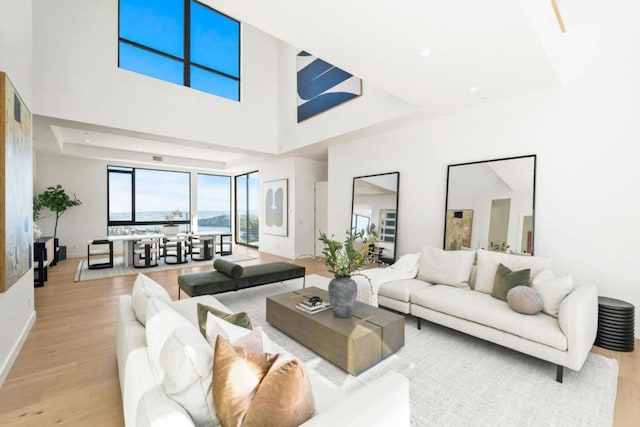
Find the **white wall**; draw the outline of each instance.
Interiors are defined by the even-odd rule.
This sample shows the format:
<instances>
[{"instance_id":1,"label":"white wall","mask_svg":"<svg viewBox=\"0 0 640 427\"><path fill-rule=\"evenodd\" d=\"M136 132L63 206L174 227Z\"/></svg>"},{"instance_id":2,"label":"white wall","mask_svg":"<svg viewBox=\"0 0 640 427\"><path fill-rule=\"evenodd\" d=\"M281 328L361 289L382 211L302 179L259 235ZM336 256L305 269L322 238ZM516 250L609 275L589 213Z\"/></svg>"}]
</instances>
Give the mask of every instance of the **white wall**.
<instances>
[{"instance_id":1,"label":"white wall","mask_svg":"<svg viewBox=\"0 0 640 427\"><path fill-rule=\"evenodd\" d=\"M7 74L28 108L32 111L32 52L33 48L32 39L32 0L0 0L0 70ZM30 270L4 293L0 293L0 386L2 385L30 330L35 320L34 302L33 271Z\"/></svg>"},{"instance_id":2,"label":"white wall","mask_svg":"<svg viewBox=\"0 0 640 427\"><path fill-rule=\"evenodd\" d=\"M57 234L60 245L67 246L67 257L86 256L87 240L106 238L107 228L107 162L98 160L83 159L67 156L41 153L37 156L36 163L37 176L34 183L34 194L42 193L47 187L60 184L70 196L74 194L83 203L67 210L59 219ZM39 226L45 236L53 236L55 218L47 212L43 212L43 218L37 221ZM116 246L115 251L121 252L121 248Z\"/></svg>"},{"instance_id":3,"label":"white wall","mask_svg":"<svg viewBox=\"0 0 640 427\"><path fill-rule=\"evenodd\" d=\"M264 233L263 220L265 216L261 215L260 233L260 250L269 253L289 258L295 258L299 256L312 255L314 251L314 182L325 181L327 177L327 164L323 162L297 158L286 158L282 157L262 164L259 169L261 186L260 194L262 199L262 186L265 182L283 179L288 179L288 236L277 236ZM261 200L260 210L264 209Z\"/></svg>"},{"instance_id":4,"label":"white wall","mask_svg":"<svg viewBox=\"0 0 640 427\"><path fill-rule=\"evenodd\" d=\"M114 0L81 1L77 0L34 0L34 111L42 115L189 140L273 153L277 151L277 40L247 25L242 25L241 57L241 102L236 102L117 68L118 48L118 2Z\"/></svg>"},{"instance_id":5,"label":"white wall","mask_svg":"<svg viewBox=\"0 0 640 427\"><path fill-rule=\"evenodd\" d=\"M295 205L296 212L295 233L295 257L313 256L314 252L315 242L317 238L314 226L315 213L314 212L316 206L315 199L315 183L327 180L327 163L305 159L298 158L295 160L296 168L296 182Z\"/></svg>"},{"instance_id":6,"label":"white wall","mask_svg":"<svg viewBox=\"0 0 640 427\"><path fill-rule=\"evenodd\" d=\"M640 99L640 58L637 54L640 42L636 28L639 6L630 2L602 7L600 3L590 1L568 6L566 14L572 17L571 29L564 38L562 88L538 93L365 138L331 148L329 152L329 226L331 232L338 233L348 226L350 218L351 178L355 176L397 170L401 172L399 199L398 250L400 255L418 250L423 242L440 248L443 241L446 169L448 164L529 154L538 154L535 223L535 254L553 259L552 267L558 273L572 273L577 282L596 282L602 295L623 299L640 308L640 288L637 283L637 261L640 257L640 246L636 241L640 235L640 223L637 218L640 202L627 194L640 194L640 170L637 166L637 142L640 138L640 109L634 100ZM366 161L354 162L363 152L367 153ZM636 322L636 334L640 333L640 318Z\"/></svg>"}]
</instances>

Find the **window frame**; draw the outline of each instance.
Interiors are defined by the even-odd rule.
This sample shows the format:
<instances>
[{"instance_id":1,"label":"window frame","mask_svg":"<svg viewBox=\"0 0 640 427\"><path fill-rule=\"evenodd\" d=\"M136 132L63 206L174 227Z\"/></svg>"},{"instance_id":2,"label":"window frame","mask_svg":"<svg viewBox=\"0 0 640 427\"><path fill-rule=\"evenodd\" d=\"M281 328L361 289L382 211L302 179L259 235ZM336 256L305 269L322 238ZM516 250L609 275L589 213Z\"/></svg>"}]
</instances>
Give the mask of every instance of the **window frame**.
<instances>
[{"instance_id":1,"label":"window frame","mask_svg":"<svg viewBox=\"0 0 640 427\"><path fill-rule=\"evenodd\" d=\"M241 102L241 76L242 70L241 66L242 50L242 26L240 21L203 3L193 0L183 0L183 13L184 17L183 28L183 59L174 55L145 45L121 36L120 10L121 6L121 0L118 0L118 57L117 62L118 68L153 78L158 78L121 67L120 43L124 43L141 50L167 58L181 63L183 68L183 81L182 86L186 87L226 99L238 102ZM238 24L238 38L237 42L238 48L238 75L237 77L219 70L191 61L191 6L192 2L204 7L221 16ZM238 86L237 93L237 99L232 99L222 95L209 92L191 86L191 66L228 79L236 81ZM159 79L173 84L177 84L172 81Z\"/></svg>"},{"instance_id":2,"label":"window frame","mask_svg":"<svg viewBox=\"0 0 640 427\"><path fill-rule=\"evenodd\" d=\"M189 177L188 181L189 185L189 218L182 220L176 219L172 221L176 225L187 225L189 232L191 228L192 209L191 202L192 198L191 179L191 172L179 171L163 169L145 168L140 168L108 164L106 169L107 173L107 190L106 194L107 200L107 236L110 236L109 231L109 227L124 226L130 226L165 225L169 222L167 220L159 221L136 221L136 211L135 207L136 195L136 191L135 170L148 170L162 172L178 173L187 174ZM118 173L130 175L131 183L131 220L120 221L110 219L110 186L111 188L110 177L110 173Z\"/></svg>"},{"instance_id":3,"label":"window frame","mask_svg":"<svg viewBox=\"0 0 640 427\"><path fill-rule=\"evenodd\" d=\"M234 228L233 233L236 244L242 245L255 248L259 248L259 244L260 238L258 237L258 244L253 244L249 242L249 221L250 217L249 212L250 205L249 200L249 176L256 173L259 174L259 170L255 170L234 176L233 182L235 191L234 192ZM241 177L246 177L247 183L245 190L247 208L246 206L247 225L247 240L246 242L239 239L240 225L238 222L238 191L237 180ZM258 224L260 224L261 219L260 198L260 194L258 194Z\"/></svg>"}]
</instances>

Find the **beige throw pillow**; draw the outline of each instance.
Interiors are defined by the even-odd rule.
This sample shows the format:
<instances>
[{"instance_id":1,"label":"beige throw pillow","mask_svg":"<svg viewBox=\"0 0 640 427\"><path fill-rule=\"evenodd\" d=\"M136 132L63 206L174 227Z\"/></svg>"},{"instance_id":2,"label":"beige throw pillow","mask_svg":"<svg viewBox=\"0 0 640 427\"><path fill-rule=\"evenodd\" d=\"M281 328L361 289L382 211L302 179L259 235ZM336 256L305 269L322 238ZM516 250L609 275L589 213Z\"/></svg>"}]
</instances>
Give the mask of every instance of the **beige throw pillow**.
<instances>
[{"instance_id":1,"label":"beige throw pillow","mask_svg":"<svg viewBox=\"0 0 640 427\"><path fill-rule=\"evenodd\" d=\"M531 287L537 291L541 295L543 303L543 307L542 311L547 314L554 317L558 317L559 308L561 303L568 294L571 293L574 287L574 283L571 275L557 277L547 268L534 277Z\"/></svg>"},{"instance_id":2,"label":"beige throw pillow","mask_svg":"<svg viewBox=\"0 0 640 427\"><path fill-rule=\"evenodd\" d=\"M469 288L469 281L474 259L475 252L469 251L445 251L434 247L424 246L420 257L418 278L433 284L440 284L462 288Z\"/></svg>"}]
</instances>

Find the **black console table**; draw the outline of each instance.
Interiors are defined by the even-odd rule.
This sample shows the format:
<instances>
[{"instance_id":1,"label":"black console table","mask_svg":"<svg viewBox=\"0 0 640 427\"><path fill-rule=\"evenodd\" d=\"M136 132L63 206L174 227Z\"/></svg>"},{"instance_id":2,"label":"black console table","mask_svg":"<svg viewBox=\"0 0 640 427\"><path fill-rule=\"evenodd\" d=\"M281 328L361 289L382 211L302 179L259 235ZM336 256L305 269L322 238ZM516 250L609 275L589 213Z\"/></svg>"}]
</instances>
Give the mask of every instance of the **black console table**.
<instances>
[{"instance_id":1,"label":"black console table","mask_svg":"<svg viewBox=\"0 0 640 427\"><path fill-rule=\"evenodd\" d=\"M606 297L598 297L598 327L595 345L604 348L616 351L629 352L634 351L634 326L635 318L633 305L624 301Z\"/></svg>"}]
</instances>

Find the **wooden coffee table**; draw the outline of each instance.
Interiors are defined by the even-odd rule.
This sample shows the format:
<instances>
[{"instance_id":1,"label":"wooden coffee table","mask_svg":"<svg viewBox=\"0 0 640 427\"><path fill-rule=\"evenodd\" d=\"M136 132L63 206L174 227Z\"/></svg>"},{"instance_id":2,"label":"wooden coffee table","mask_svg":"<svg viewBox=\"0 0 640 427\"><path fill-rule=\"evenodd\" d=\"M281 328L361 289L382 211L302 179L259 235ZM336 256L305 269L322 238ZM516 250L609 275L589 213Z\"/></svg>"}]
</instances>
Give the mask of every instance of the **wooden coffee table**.
<instances>
[{"instance_id":1,"label":"wooden coffee table","mask_svg":"<svg viewBox=\"0 0 640 427\"><path fill-rule=\"evenodd\" d=\"M296 303L312 296L319 296L325 301L329 300L328 292L316 287L311 287L266 298L266 319L273 326L333 363L350 374L357 375L396 351L404 345L404 317L391 312L356 301L352 318L336 318L331 309L311 315L295 307Z\"/></svg>"}]
</instances>

